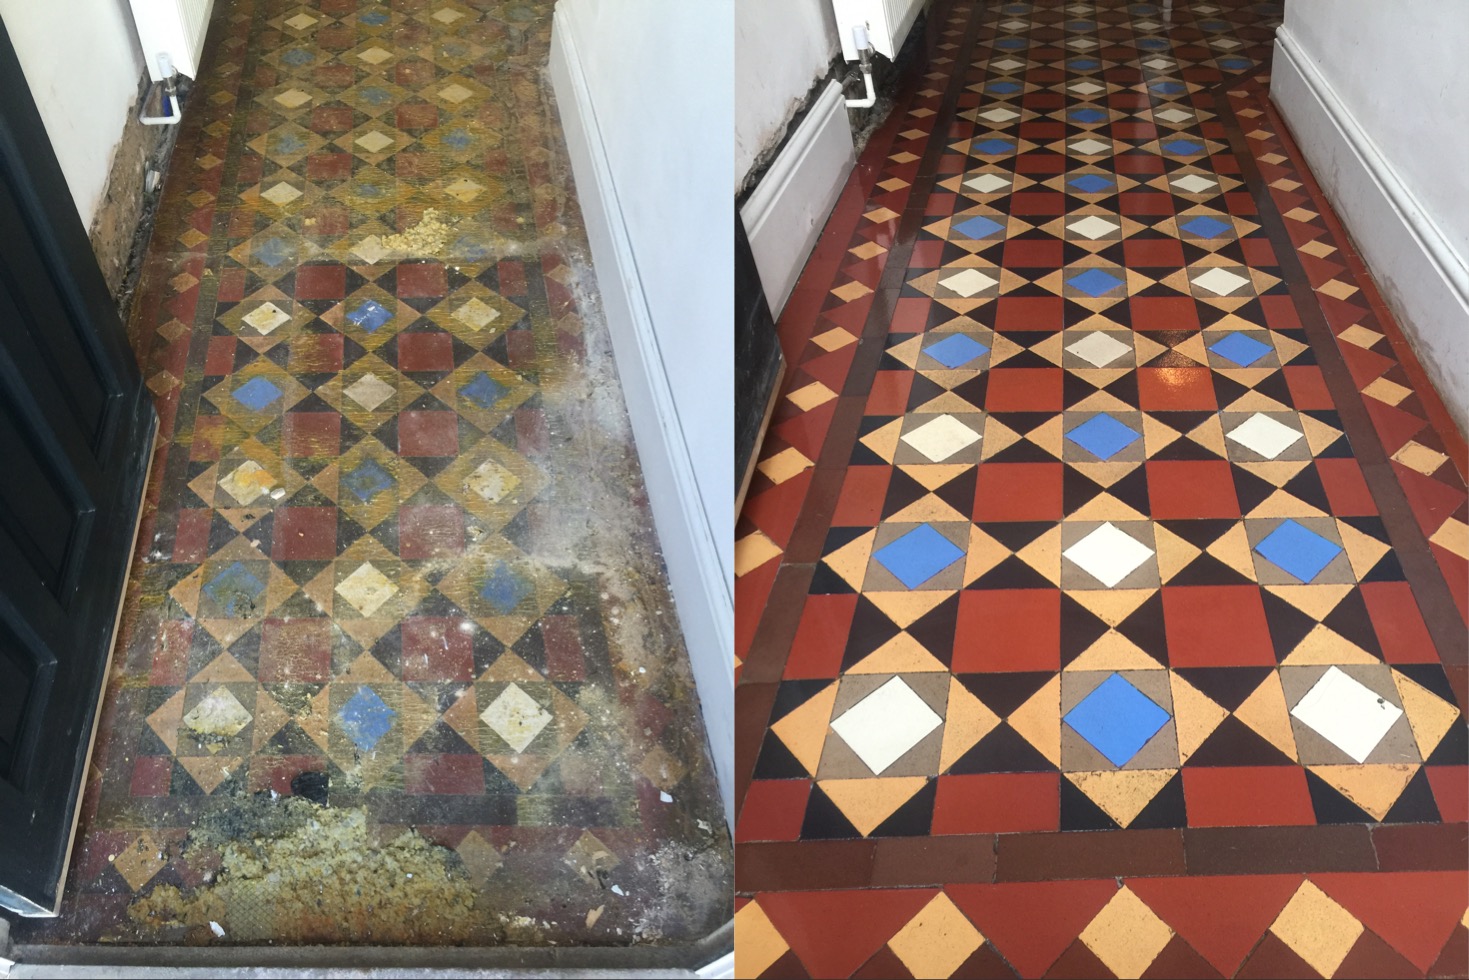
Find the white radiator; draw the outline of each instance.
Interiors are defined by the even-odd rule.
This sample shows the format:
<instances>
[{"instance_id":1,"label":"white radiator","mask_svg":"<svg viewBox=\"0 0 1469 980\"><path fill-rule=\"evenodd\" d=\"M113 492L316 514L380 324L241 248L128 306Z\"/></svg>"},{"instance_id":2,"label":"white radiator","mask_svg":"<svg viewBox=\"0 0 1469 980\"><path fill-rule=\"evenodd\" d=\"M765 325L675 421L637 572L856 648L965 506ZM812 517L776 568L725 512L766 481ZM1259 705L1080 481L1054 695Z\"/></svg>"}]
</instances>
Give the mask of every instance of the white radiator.
<instances>
[{"instance_id":1,"label":"white radiator","mask_svg":"<svg viewBox=\"0 0 1469 980\"><path fill-rule=\"evenodd\" d=\"M852 27L864 26L874 49L890 59L894 58L921 10L926 5L926 0L832 0L844 60L857 61L858 53L853 40Z\"/></svg>"},{"instance_id":2,"label":"white radiator","mask_svg":"<svg viewBox=\"0 0 1469 980\"><path fill-rule=\"evenodd\" d=\"M158 55L166 54L177 71L191 78L196 76L214 0L129 0L144 58L151 78L155 81L161 80Z\"/></svg>"}]
</instances>

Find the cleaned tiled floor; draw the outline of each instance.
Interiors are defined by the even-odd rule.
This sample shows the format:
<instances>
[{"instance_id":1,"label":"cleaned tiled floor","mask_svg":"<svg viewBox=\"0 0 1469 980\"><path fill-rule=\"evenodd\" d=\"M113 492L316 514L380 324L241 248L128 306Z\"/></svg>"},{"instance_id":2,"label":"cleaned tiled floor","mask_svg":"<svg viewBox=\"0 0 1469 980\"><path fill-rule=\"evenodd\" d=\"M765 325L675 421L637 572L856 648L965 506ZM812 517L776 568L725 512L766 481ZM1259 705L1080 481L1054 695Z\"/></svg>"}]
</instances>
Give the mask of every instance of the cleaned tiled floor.
<instances>
[{"instance_id":1,"label":"cleaned tiled floor","mask_svg":"<svg viewBox=\"0 0 1469 980\"><path fill-rule=\"evenodd\" d=\"M729 919L729 853L692 685L653 540L622 398L596 308L561 138L544 79L551 3L220 0L167 185L131 330L163 421L141 544L60 919L16 927L21 942L559 943L689 942Z\"/></svg>"},{"instance_id":2,"label":"cleaned tiled floor","mask_svg":"<svg viewBox=\"0 0 1469 980\"><path fill-rule=\"evenodd\" d=\"M1462 976L1469 974L1465 603L1469 547L1464 445L1267 100L1270 43L1280 8L1269 4L1105 4L954 4L942 9L938 42L867 149L779 323L791 371L737 531L739 974L747 976Z\"/></svg>"}]
</instances>

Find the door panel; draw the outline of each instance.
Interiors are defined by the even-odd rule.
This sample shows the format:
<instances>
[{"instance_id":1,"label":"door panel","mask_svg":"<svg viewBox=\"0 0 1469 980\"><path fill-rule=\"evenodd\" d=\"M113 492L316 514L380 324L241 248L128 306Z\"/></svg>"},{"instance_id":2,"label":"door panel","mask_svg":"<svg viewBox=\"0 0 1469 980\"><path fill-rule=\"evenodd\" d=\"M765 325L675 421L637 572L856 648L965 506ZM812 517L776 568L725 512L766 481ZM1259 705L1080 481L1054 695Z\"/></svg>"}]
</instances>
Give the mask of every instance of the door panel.
<instances>
[{"instance_id":1,"label":"door panel","mask_svg":"<svg viewBox=\"0 0 1469 980\"><path fill-rule=\"evenodd\" d=\"M125 335L6 34L0 25L0 251L0 457L6 468L0 483L0 905L25 915L53 915L59 904L73 828L142 496L154 417Z\"/></svg>"}]
</instances>

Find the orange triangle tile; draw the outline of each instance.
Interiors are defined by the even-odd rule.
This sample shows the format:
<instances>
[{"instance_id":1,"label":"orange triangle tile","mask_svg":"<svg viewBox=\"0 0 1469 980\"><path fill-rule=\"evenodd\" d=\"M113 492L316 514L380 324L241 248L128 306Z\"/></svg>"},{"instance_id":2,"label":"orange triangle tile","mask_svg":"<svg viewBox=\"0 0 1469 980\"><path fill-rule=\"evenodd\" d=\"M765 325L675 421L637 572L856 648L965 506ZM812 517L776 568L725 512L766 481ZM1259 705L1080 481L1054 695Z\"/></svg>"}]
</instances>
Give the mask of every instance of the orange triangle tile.
<instances>
[{"instance_id":1,"label":"orange triangle tile","mask_svg":"<svg viewBox=\"0 0 1469 980\"><path fill-rule=\"evenodd\" d=\"M1302 881L1299 875L1128 879L1128 887L1214 967L1226 976L1232 976L1294 894Z\"/></svg>"},{"instance_id":2,"label":"orange triangle tile","mask_svg":"<svg viewBox=\"0 0 1469 980\"><path fill-rule=\"evenodd\" d=\"M863 890L765 893L758 896L761 907L812 977L848 977L870 958L932 899L937 889L917 889Z\"/></svg>"},{"instance_id":3,"label":"orange triangle tile","mask_svg":"<svg viewBox=\"0 0 1469 980\"><path fill-rule=\"evenodd\" d=\"M947 886L946 893L1004 957L1022 976L1041 976L1048 970L1117 891L1115 880L1098 880Z\"/></svg>"}]
</instances>

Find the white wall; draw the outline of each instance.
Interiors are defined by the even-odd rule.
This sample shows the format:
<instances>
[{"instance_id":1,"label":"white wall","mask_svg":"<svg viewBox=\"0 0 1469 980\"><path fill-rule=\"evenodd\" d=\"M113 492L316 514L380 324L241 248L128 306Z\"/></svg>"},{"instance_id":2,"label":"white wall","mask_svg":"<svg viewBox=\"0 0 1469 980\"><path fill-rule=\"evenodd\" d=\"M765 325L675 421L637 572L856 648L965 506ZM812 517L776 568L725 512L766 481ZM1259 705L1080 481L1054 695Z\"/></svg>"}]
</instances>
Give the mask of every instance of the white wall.
<instances>
[{"instance_id":1,"label":"white wall","mask_svg":"<svg viewBox=\"0 0 1469 980\"><path fill-rule=\"evenodd\" d=\"M831 0L739 0L735 9L735 108L734 179L736 192L760 154L780 141L791 117L819 78L824 77L839 48Z\"/></svg>"},{"instance_id":2,"label":"white wall","mask_svg":"<svg viewBox=\"0 0 1469 980\"><path fill-rule=\"evenodd\" d=\"M1285 22L1278 35L1272 94L1318 179L1346 226L1461 426L1469 422L1469 181L1465 179L1464 157L1469 148L1469 102L1465 98L1465 43L1469 38L1469 3L1438 0L1291 0L1285 6Z\"/></svg>"},{"instance_id":3,"label":"white wall","mask_svg":"<svg viewBox=\"0 0 1469 980\"><path fill-rule=\"evenodd\" d=\"M144 67L126 0L0 0L0 16L25 74L84 225L89 228L102 199L113 156L134 105Z\"/></svg>"},{"instance_id":4,"label":"white wall","mask_svg":"<svg viewBox=\"0 0 1469 980\"><path fill-rule=\"evenodd\" d=\"M551 71L594 259L596 273L638 449L724 792L727 812L732 812L733 662L733 241L732 160L733 0L559 0L554 27Z\"/></svg>"}]
</instances>

